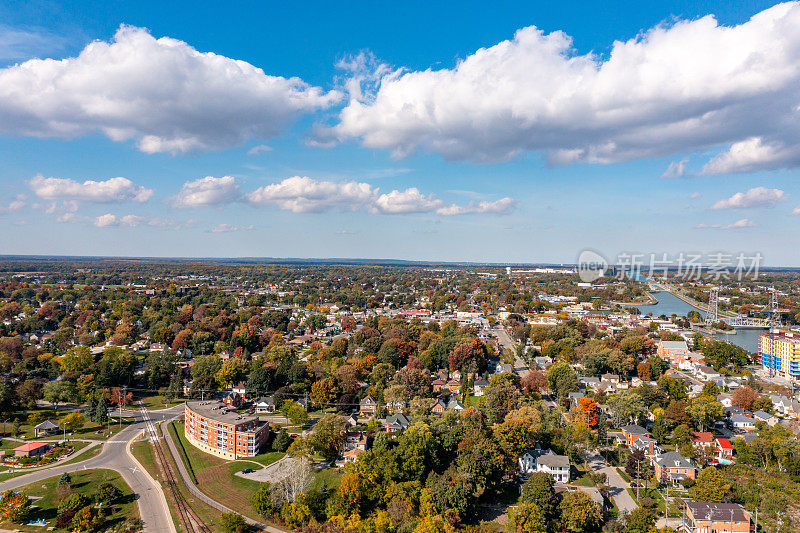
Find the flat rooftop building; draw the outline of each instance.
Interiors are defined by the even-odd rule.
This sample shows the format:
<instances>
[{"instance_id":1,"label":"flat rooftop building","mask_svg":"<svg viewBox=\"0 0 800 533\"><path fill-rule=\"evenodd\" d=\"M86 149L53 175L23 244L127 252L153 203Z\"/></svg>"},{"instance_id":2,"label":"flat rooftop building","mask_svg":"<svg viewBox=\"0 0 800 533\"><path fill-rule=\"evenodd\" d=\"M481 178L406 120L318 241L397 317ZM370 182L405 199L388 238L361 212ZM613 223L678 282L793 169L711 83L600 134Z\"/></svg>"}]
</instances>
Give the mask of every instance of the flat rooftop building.
<instances>
[{"instance_id":1,"label":"flat rooftop building","mask_svg":"<svg viewBox=\"0 0 800 533\"><path fill-rule=\"evenodd\" d=\"M269 422L261 421L258 416L243 415L231 410L224 403L217 401L191 401L186 403L185 416L185 434L188 441L203 451L227 459L236 459L240 457L249 457L257 455L268 439L270 429Z\"/></svg>"}]
</instances>

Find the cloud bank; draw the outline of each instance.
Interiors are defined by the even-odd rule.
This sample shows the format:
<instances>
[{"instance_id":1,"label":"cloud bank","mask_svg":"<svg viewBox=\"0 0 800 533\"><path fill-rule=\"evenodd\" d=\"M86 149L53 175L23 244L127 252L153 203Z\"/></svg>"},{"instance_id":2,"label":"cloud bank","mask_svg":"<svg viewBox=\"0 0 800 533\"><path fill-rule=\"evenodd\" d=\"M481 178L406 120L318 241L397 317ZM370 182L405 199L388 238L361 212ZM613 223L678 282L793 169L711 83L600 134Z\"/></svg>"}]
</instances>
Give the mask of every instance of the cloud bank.
<instances>
[{"instance_id":1,"label":"cloud bank","mask_svg":"<svg viewBox=\"0 0 800 533\"><path fill-rule=\"evenodd\" d=\"M182 41L166 37L156 39L145 29L122 25L110 42L96 41L86 46L78 56L61 60L35 59L0 70L0 134L42 137L70 138L99 132L115 141L135 140L140 151L149 153L166 152L174 154L219 149L237 145L252 138L265 139L280 133L299 115L332 105L341 95L311 86L299 79L268 75L251 64L212 53L198 51Z\"/></svg>"},{"instance_id":2,"label":"cloud bank","mask_svg":"<svg viewBox=\"0 0 800 533\"><path fill-rule=\"evenodd\" d=\"M800 3L790 2L770 7L737 26L721 26L713 16L659 25L630 40L614 42L608 57L575 53L570 36L558 31L547 34L533 26L518 30L513 39L474 52L450 69L412 71L371 65L368 61L350 61L352 81L365 80L355 89L350 82L350 99L335 125L317 131L321 142L359 140L366 147L389 150L397 158L419 150L441 154L445 159L484 162L508 161L530 151L543 152L551 164L563 165L581 162L604 163L656 157L723 146L730 148L702 168L705 175L797 166L800 156ZM679 162L669 169L666 177L682 175L685 166Z\"/></svg>"}]
</instances>

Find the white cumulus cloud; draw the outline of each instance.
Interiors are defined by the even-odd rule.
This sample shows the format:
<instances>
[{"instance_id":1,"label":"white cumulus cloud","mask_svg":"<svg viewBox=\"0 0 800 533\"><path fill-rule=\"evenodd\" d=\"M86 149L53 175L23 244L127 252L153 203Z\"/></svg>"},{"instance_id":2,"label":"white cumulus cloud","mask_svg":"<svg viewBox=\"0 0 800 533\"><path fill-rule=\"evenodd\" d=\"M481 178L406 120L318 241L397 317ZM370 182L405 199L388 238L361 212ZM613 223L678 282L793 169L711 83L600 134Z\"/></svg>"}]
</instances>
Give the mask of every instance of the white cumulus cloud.
<instances>
[{"instance_id":1,"label":"white cumulus cloud","mask_svg":"<svg viewBox=\"0 0 800 533\"><path fill-rule=\"evenodd\" d=\"M38 175L30 180L29 185L36 196L45 200L71 202L114 203L127 201L146 202L152 197L153 190L135 184L129 179L122 177L117 177L102 181L87 180L81 183L73 179L46 177Z\"/></svg>"},{"instance_id":2,"label":"white cumulus cloud","mask_svg":"<svg viewBox=\"0 0 800 533\"><path fill-rule=\"evenodd\" d=\"M283 210L287 210L299 213L319 212L334 208L339 208L347 210L357 210L372 202L377 190L367 183L360 183L352 181L342 182L321 181L307 177L296 176L284 179L280 182L259 188L246 195L246 199L250 204L258 206L274 205Z\"/></svg>"},{"instance_id":3,"label":"white cumulus cloud","mask_svg":"<svg viewBox=\"0 0 800 533\"><path fill-rule=\"evenodd\" d=\"M714 210L731 209L740 209L766 207L772 207L777 203L784 199L784 191L779 189L773 189L762 187L755 187L743 193L739 192L728 198L720 200L713 204L710 209Z\"/></svg>"},{"instance_id":4,"label":"white cumulus cloud","mask_svg":"<svg viewBox=\"0 0 800 533\"><path fill-rule=\"evenodd\" d=\"M235 178L231 176L225 176L217 178L212 176L208 176L194 181L184 183L180 191L176 196L172 198L172 204L176 207L190 207L215 206L230 203L240 199L241 193L239 186Z\"/></svg>"},{"instance_id":5,"label":"white cumulus cloud","mask_svg":"<svg viewBox=\"0 0 800 533\"><path fill-rule=\"evenodd\" d=\"M373 211L388 214L397 214L429 212L434 211L443 206L443 202L435 198L431 195L423 195L417 188L413 187L404 191L394 190L386 194L382 194L377 198L373 207Z\"/></svg>"},{"instance_id":6,"label":"white cumulus cloud","mask_svg":"<svg viewBox=\"0 0 800 533\"><path fill-rule=\"evenodd\" d=\"M146 29L122 25L110 42L96 41L86 46L78 56L60 60L35 59L0 70L0 134L68 138L99 132L116 141L135 140L142 151L180 153L229 147L254 138L269 138L279 133L301 114L329 106L341 96L335 92L326 92L299 79L268 75L261 69L248 63L209 52L200 52L186 43L169 37L155 38Z\"/></svg>"},{"instance_id":7,"label":"white cumulus cloud","mask_svg":"<svg viewBox=\"0 0 800 533\"><path fill-rule=\"evenodd\" d=\"M736 158L711 163L703 170L707 174L782 167L800 164L800 2L788 2L766 9L738 26L723 26L712 16L658 25L630 40L614 42L607 56L575 53L571 38L561 31L546 34L534 26L518 30L512 39L476 51L450 68L415 71L371 67L380 74L377 82L366 74L352 74L354 81L365 80L366 89L350 88L350 99L332 128L318 128L319 142L358 139L367 147L389 150L400 158L418 149L438 153L448 159L487 162L510 160L528 151L542 151L553 165L580 162L605 163L668 155L733 145L732 153L750 139L758 138L759 145ZM370 68L369 63L354 61L350 70ZM671 171L675 175L684 168L679 162Z\"/></svg>"},{"instance_id":8,"label":"white cumulus cloud","mask_svg":"<svg viewBox=\"0 0 800 533\"><path fill-rule=\"evenodd\" d=\"M756 223L748 219L741 219L733 223L725 225L719 224L699 224L695 226L694 225L695 229L716 229L723 230L740 229L754 227L756 226Z\"/></svg>"}]
</instances>

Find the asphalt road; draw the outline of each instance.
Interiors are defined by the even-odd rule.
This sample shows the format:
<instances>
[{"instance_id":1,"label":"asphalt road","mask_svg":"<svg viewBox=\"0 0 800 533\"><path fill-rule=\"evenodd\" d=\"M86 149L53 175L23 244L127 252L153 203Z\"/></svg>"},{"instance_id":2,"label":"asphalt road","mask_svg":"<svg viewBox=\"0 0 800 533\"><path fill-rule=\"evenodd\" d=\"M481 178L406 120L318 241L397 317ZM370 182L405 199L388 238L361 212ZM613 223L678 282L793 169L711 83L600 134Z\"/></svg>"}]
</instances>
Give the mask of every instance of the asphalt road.
<instances>
[{"instance_id":1,"label":"asphalt road","mask_svg":"<svg viewBox=\"0 0 800 533\"><path fill-rule=\"evenodd\" d=\"M124 412L137 420L103 444L102 452L95 457L77 463L39 470L0 483L0 492L20 487L68 472L92 469L110 469L118 472L136 494L139 515L143 522L145 533L176 533L162 488L135 460L128 450L129 444L146 428L140 412ZM179 415L183 409L183 404L166 410L147 412L153 421L165 420Z\"/></svg>"},{"instance_id":2,"label":"asphalt road","mask_svg":"<svg viewBox=\"0 0 800 533\"><path fill-rule=\"evenodd\" d=\"M515 348L516 344L511 338L502 326L498 326L490 330L496 335L502 347L510 349L515 355L515 359L514 368L516 373L522 378L526 377L530 370L528 364L523 360L517 356Z\"/></svg>"},{"instance_id":3,"label":"asphalt road","mask_svg":"<svg viewBox=\"0 0 800 533\"><path fill-rule=\"evenodd\" d=\"M613 499L621 515L629 513L638 507L634 500L630 495L626 489L631 485L624 480L613 466L609 465L601 455L593 452L589 452L585 454L589 467L596 473L602 473L606 474L607 482L609 489L609 494Z\"/></svg>"}]
</instances>

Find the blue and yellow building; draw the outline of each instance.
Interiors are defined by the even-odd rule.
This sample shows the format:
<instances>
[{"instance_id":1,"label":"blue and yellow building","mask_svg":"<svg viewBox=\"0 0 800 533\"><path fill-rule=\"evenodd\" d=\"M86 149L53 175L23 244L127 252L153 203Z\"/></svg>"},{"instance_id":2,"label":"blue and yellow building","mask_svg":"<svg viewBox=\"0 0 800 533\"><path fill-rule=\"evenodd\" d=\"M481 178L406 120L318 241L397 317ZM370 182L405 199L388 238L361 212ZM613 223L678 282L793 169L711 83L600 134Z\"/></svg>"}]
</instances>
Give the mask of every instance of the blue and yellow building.
<instances>
[{"instance_id":1,"label":"blue and yellow building","mask_svg":"<svg viewBox=\"0 0 800 533\"><path fill-rule=\"evenodd\" d=\"M759 351L762 365L765 369L785 378L793 380L800 380L800 335L789 333L779 332L781 333L764 334L759 337Z\"/></svg>"}]
</instances>

